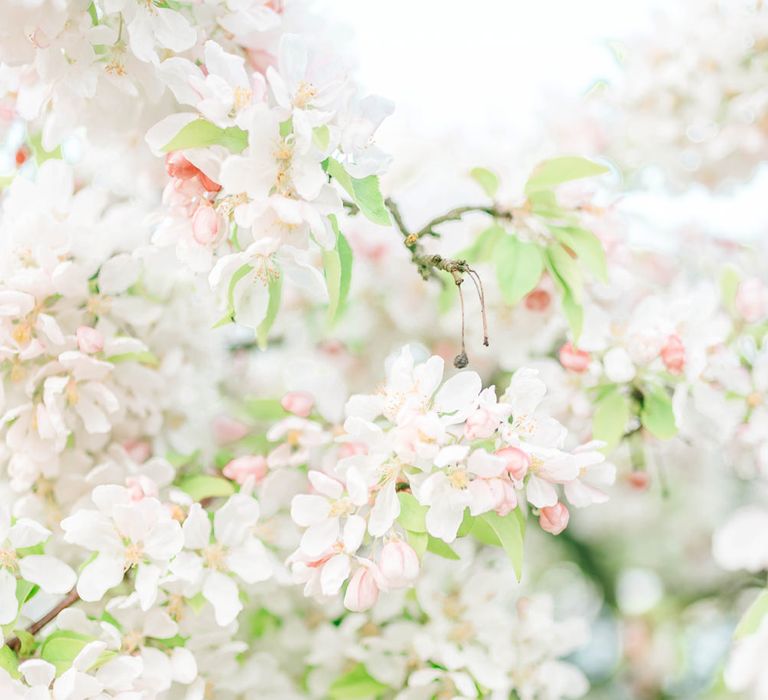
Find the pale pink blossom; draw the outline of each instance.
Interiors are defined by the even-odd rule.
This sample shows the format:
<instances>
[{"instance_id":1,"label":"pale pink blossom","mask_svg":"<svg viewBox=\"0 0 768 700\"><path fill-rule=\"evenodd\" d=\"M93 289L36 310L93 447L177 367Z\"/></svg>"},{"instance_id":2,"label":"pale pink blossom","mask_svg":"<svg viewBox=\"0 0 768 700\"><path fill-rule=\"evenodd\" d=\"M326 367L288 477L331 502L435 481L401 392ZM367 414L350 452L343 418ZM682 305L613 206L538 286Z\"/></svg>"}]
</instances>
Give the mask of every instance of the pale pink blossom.
<instances>
[{"instance_id":1,"label":"pale pink blossom","mask_svg":"<svg viewBox=\"0 0 768 700\"><path fill-rule=\"evenodd\" d=\"M545 507L540 510L539 523L542 529L551 534L556 535L560 534L568 525L570 515L567 507L562 503L556 503L555 505Z\"/></svg>"},{"instance_id":2,"label":"pale pink blossom","mask_svg":"<svg viewBox=\"0 0 768 700\"><path fill-rule=\"evenodd\" d=\"M77 343L79 351L89 354L94 354L102 351L104 346L104 339L102 334L94 328L87 326L79 326L76 332Z\"/></svg>"},{"instance_id":3,"label":"pale pink blossom","mask_svg":"<svg viewBox=\"0 0 768 700\"><path fill-rule=\"evenodd\" d=\"M590 353L574 347L572 343L567 342L560 348L559 355L559 359L564 368L576 373L583 373L588 369L591 359Z\"/></svg>"},{"instance_id":4,"label":"pale pink blossom","mask_svg":"<svg viewBox=\"0 0 768 700\"><path fill-rule=\"evenodd\" d=\"M379 595L380 589L373 571L367 566L362 566L355 571L350 580L344 598L344 604L347 609L356 612L361 612L370 608L377 602Z\"/></svg>"},{"instance_id":5,"label":"pale pink blossom","mask_svg":"<svg viewBox=\"0 0 768 700\"><path fill-rule=\"evenodd\" d=\"M257 483L263 480L267 473L268 467L266 458L261 455L244 455L233 459L226 465L222 471L223 475L233 480L242 485L250 478L254 478Z\"/></svg>"},{"instance_id":6,"label":"pale pink blossom","mask_svg":"<svg viewBox=\"0 0 768 700\"><path fill-rule=\"evenodd\" d=\"M418 556L412 547L402 540L394 540L384 545L379 557L379 568L388 586L395 588L407 587L418 577L420 566Z\"/></svg>"},{"instance_id":7,"label":"pale pink blossom","mask_svg":"<svg viewBox=\"0 0 768 700\"><path fill-rule=\"evenodd\" d=\"M282 407L287 411L302 418L307 418L310 414L314 405L314 398L309 394L305 392L289 392L282 398L281 403Z\"/></svg>"}]
</instances>

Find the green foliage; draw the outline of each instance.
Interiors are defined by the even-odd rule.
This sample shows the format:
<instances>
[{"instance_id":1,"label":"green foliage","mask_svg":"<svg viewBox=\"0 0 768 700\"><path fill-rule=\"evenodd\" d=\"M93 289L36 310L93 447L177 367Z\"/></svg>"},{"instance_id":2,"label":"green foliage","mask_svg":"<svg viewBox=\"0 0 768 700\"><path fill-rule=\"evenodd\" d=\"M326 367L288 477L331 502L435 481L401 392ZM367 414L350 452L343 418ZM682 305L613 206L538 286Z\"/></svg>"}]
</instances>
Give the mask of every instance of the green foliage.
<instances>
[{"instance_id":1,"label":"green foliage","mask_svg":"<svg viewBox=\"0 0 768 700\"><path fill-rule=\"evenodd\" d=\"M576 227L554 227L550 228L560 242L572 250L593 276L603 282L608 282L608 275L605 251L599 239L589 231Z\"/></svg>"},{"instance_id":2,"label":"green foliage","mask_svg":"<svg viewBox=\"0 0 768 700\"><path fill-rule=\"evenodd\" d=\"M506 302L513 305L517 303L537 286L543 271L544 263L541 248L535 244L522 242L515 235L506 235L498 239L494 251L494 257L496 261L496 274L500 290Z\"/></svg>"},{"instance_id":3,"label":"green foliage","mask_svg":"<svg viewBox=\"0 0 768 700\"><path fill-rule=\"evenodd\" d=\"M257 344L261 350L265 350L267 346L267 341L269 332L278 314L281 302L282 292L282 275L269 281L268 286L268 291L269 297L266 315L259 325L256 331Z\"/></svg>"},{"instance_id":4,"label":"green foliage","mask_svg":"<svg viewBox=\"0 0 768 700\"><path fill-rule=\"evenodd\" d=\"M0 669L4 670L13 678L19 678L20 674L18 670L18 659L15 653L7 645L3 645L0 649Z\"/></svg>"},{"instance_id":5,"label":"green foliage","mask_svg":"<svg viewBox=\"0 0 768 700\"><path fill-rule=\"evenodd\" d=\"M733 311L736 297L741 279L739 272L735 267L728 265L723 270L721 274L720 284L721 296L724 303L729 310Z\"/></svg>"},{"instance_id":6,"label":"green foliage","mask_svg":"<svg viewBox=\"0 0 768 700\"><path fill-rule=\"evenodd\" d=\"M204 474L198 474L184 477L178 482L178 488L190 495L196 501L201 501L209 498L220 497L227 497L235 493L235 488L233 484L230 480L220 477Z\"/></svg>"},{"instance_id":7,"label":"green foliage","mask_svg":"<svg viewBox=\"0 0 768 700\"><path fill-rule=\"evenodd\" d=\"M737 640L755 633L768 613L768 590L763 590L746 611L738 624L734 633L734 638Z\"/></svg>"},{"instance_id":8,"label":"green foliage","mask_svg":"<svg viewBox=\"0 0 768 700\"><path fill-rule=\"evenodd\" d=\"M282 406L279 400L275 399L249 398L244 401L244 407L247 414L252 420L263 422L273 422L285 418L288 414Z\"/></svg>"},{"instance_id":9,"label":"green foliage","mask_svg":"<svg viewBox=\"0 0 768 700\"><path fill-rule=\"evenodd\" d=\"M322 125L314 128L312 131L312 140L314 145L322 152L327 151L330 141L330 131L327 125Z\"/></svg>"},{"instance_id":10,"label":"green foliage","mask_svg":"<svg viewBox=\"0 0 768 700\"><path fill-rule=\"evenodd\" d=\"M581 305L581 300L583 289L583 279L575 260L560 244L552 244L547 248L545 256L546 265L561 295L561 300L563 311L567 319L575 340L578 341L583 325L583 309Z\"/></svg>"},{"instance_id":11,"label":"green foliage","mask_svg":"<svg viewBox=\"0 0 768 700\"><path fill-rule=\"evenodd\" d=\"M156 367L159 366L160 362L159 358L150 351L141 351L139 352L132 352L115 355L106 358L107 361L116 364L132 361L152 367Z\"/></svg>"},{"instance_id":12,"label":"green foliage","mask_svg":"<svg viewBox=\"0 0 768 700\"><path fill-rule=\"evenodd\" d=\"M329 158L327 162L327 173L338 182L368 219L377 224L387 226L391 225L391 219L379 187L378 177L373 175L360 179L352 178L337 160Z\"/></svg>"},{"instance_id":13,"label":"green foliage","mask_svg":"<svg viewBox=\"0 0 768 700\"><path fill-rule=\"evenodd\" d=\"M54 632L45 639L41 647L41 658L55 666L57 674L60 674L71 666L72 662L87 644L95 640L93 637L68 630L59 630Z\"/></svg>"},{"instance_id":14,"label":"green foliage","mask_svg":"<svg viewBox=\"0 0 768 700\"><path fill-rule=\"evenodd\" d=\"M480 186L483 190L490 198L494 198L499 188L499 180L496 174L489 170L481 167L477 167L470 170L470 175Z\"/></svg>"},{"instance_id":15,"label":"green foliage","mask_svg":"<svg viewBox=\"0 0 768 700\"><path fill-rule=\"evenodd\" d=\"M333 250L323 251L323 265L329 296L328 319L332 324L339 318L346 306L346 301L350 290L353 260L353 254L348 242L339 229L336 217L332 214L329 218L336 236L336 246Z\"/></svg>"},{"instance_id":16,"label":"green foliage","mask_svg":"<svg viewBox=\"0 0 768 700\"><path fill-rule=\"evenodd\" d=\"M42 144L42 136L41 132L36 134L29 134L28 141L35 161L38 166L51 159L61 159L62 157L61 147L59 145L51 151L46 151Z\"/></svg>"},{"instance_id":17,"label":"green foliage","mask_svg":"<svg viewBox=\"0 0 768 700\"><path fill-rule=\"evenodd\" d=\"M18 579L16 586L16 597L19 604L21 606L34 597L40 589L37 585L22 579Z\"/></svg>"},{"instance_id":18,"label":"green foliage","mask_svg":"<svg viewBox=\"0 0 768 700\"><path fill-rule=\"evenodd\" d=\"M611 451L620 441L625 433L626 426L630 416L630 403L628 398L615 387L612 388L596 401L592 427L593 438L607 442L606 450Z\"/></svg>"},{"instance_id":19,"label":"green foliage","mask_svg":"<svg viewBox=\"0 0 768 700\"><path fill-rule=\"evenodd\" d=\"M640 414L641 424L653 435L662 440L670 439L677 434L677 428L674 416L671 398L664 389L654 387L643 392L642 408Z\"/></svg>"},{"instance_id":20,"label":"green foliage","mask_svg":"<svg viewBox=\"0 0 768 700\"><path fill-rule=\"evenodd\" d=\"M358 664L351 670L334 680L328 691L328 700L371 700L383 694L389 687L374 679L368 672L363 664Z\"/></svg>"},{"instance_id":21,"label":"green foliage","mask_svg":"<svg viewBox=\"0 0 768 700\"><path fill-rule=\"evenodd\" d=\"M519 507L503 517L492 511L481 515L476 518L476 523L481 522L492 531L505 551L514 569L518 582L521 578L523 561L525 521ZM482 527L477 533L482 533L477 539L489 537ZM472 529L473 536L475 530L476 524Z\"/></svg>"},{"instance_id":22,"label":"green foliage","mask_svg":"<svg viewBox=\"0 0 768 700\"><path fill-rule=\"evenodd\" d=\"M507 232L499 225L494 224L483 231L470 246L456 255L457 259L463 259L470 263L483 262L492 259L497 243L503 238L508 236Z\"/></svg>"},{"instance_id":23,"label":"green foliage","mask_svg":"<svg viewBox=\"0 0 768 700\"><path fill-rule=\"evenodd\" d=\"M460 556L455 551L455 550L442 540L428 535L427 538L426 550L441 557L451 560L459 560Z\"/></svg>"},{"instance_id":24,"label":"green foliage","mask_svg":"<svg viewBox=\"0 0 768 700\"><path fill-rule=\"evenodd\" d=\"M196 119L183 127L170 142L163 147L163 152L220 145L235 153L241 153L248 145L248 136L247 132L237 127L222 128L203 119Z\"/></svg>"},{"instance_id":25,"label":"green foliage","mask_svg":"<svg viewBox=\"0 0 768 700\"><path fill-rule=\"evenodd\" d=\"M426 526L425 522L427 507L420 504L412 494L407 492L399 492L398 497L400 504L400 513L397 520L407 531L418 533L422 533L426 532Z\"/></svg>"},{"instance_id":26,"label":"green foliage","mask_svg":"<svg viewBox=\"0 0 768 700\"><path fill-rule=\"evenodd\" d=\"M429 543L430 536L425 532L416 532L408 530L406 532L408 543L414 550L420 559L426 551Z\"/></svg>"},{"instance_id":27,"label":"green foliage","mask_svg":"<svg viewBox=\"0 0 768 700\"><path fill-rule=\"evenodd\" d=\"M607 167L581 157L566 156L543 161L536 166L526 182L524 190L527 195L544 190L550 190L559 185L567 182L603 174L609 171Z\"/></svg>"}]
</instances>

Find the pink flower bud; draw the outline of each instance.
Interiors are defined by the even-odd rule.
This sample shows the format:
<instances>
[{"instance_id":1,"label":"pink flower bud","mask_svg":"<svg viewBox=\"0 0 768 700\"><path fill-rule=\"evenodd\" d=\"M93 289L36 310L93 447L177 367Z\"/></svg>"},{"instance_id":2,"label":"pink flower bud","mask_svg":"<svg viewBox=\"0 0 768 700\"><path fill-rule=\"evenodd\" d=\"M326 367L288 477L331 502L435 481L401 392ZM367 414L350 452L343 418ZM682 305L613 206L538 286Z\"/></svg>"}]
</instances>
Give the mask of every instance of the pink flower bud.
<instances>
[{"instance_id":1,"label":"pink flower bud","mask_svg":"<svg viewBox=\"0 0 768 700\"><path fill-rule=\"evenodd\" d=\"M235 481L242 486L249 477L254 477L257 482L261 481L265 476L268 470L267 461L265 457L261 455L245 455L232 460L224 467L222 472L224 476Z\"/></svg>"},{"instance_id":2,"label":"pink flower bud","mask_svg":"<svg viewBox=\"0 0 768 700\"><path fill-rule=\"evenodd\" d=\"M76 338L78 347L80 351L89 354L100 352L104 346L104 339L101 333L97 330L88 326L80 326L76 332Z\"/></svg>"},{"instance_id":3,"label":"pink flower bud","mask_svg":"<svg viewBox=\"0 0 768 700\"><path fill-rule=\"evenodd\" d=\"M198 179L200 183L205 190L209 192L217 192L222 189L221 185L212 180L201 171L198 171Z\"/></svg>"},{"instance_id":4,"label":"pink flower bud","mask_svg":"<svg viewBox=\"0 0 768 700\"><path fill-rule=\"evenodd\" d=\"M546 311L549 307L551 303L551 295L545 289L536 289L528 294L525 298L524 302L527 309L531 311L540 312Z\"/></svg>"},{"instance_id":5,"label":"pink flower bud","mask_svg":"<svg viewBox=\"0 0 768 700\"><path fill-rule=\"evenodd\" d=\"M360 612L369 609L377 602L379 594L379 587L372 572L369 568L364 566L357 569L352 576L349 582L344 599L344 604L347 609L356 612Z\"/></svg>"},{"instance_id":6,"label":"pink flower bud","mask_svg":"<svg viewBox=\"0 0 768 700\"><path fill-rule=\"evenodd\" d=\"M183 156L181 152L176 151L166 155L165 162L166 171L170 177L182 180L187 180L192 178L200 173L199 169Z\"/></svg>"},{"instance_id":7,"label":"pink flower bud","mask_svg":"<svg viewBox=\"0 0 768 700\"><path fill-rule=\"evenodd\" d=\"M499 490L496 499L496 505L495 509L498 514L503 517L509 513L517 507L517 493L513 485L509 480L500 478L491 480L494 484L494 491Z\"/></svg>"},{"instance_id":8,"label":"pink flower bud","mask_svg":"<svg viewBox=\"0 0 768 700\"><path fill-rule=\"evenodd\" d=\"M339 458L343 458L358 455L365 455L368 451L366 445L362 443L346 442L339 447Z\"/></svg>"},{"instance_id":9,"label":"pink flower bud","mask_svg":"<svg viewBox=\"0 0 768 700\"><path fill-rule=\"evenodd\" d=\"M154 481L148 477L144 476L137 476L126 478L126 485L129 491L131 500L136 502L142 500L146 497L157 497L159 493L159 489Z\"/></svg>"},{"instance_id":10,"label":"pink flower bud","mask_svg":"<svg viewBox=\"0 0 768 700\"><path fill-rule=\"evenodd\" d=\"M583 373L588 369L591 358L588 352L577 349L568 341L560 348L559 357L561 364L570 371L578 373Z\"/></svg>"},{"instance_id":11,"label":"pink flower bud","mask_svg":"<svg viewBox=\"0 0 768 700\"><path fill-rule=\"evenodd\" d=\"M388 542L382 549L379 560L379 566L382 574L387 584L395 588L400 588L408 586L418 577L420 566L419 559L414 549L402 540Z\"/></svg>"},{"instance_id":12,"label":"pink flower bud","mask_svg":"<svg viewBox=\"0 0 768 700\"><path fill-rule=\"evenodd\" d=\"M152 452L151 444L147 441L143 440L130 440L123 443L123 447L131 459L138 464L144 463L150 456Z\"/></svg>"},{"instance_id":13,"label":"pink flower bud","mask_svg":"<svg viewBox=\"0 0 768 700\"><path fill-rule=\"evenodd\" d=\"M192 218L192 230L194 239L201 245L210 245L216 240L220 228L218 216L212 205L206 203L198 206Z\"/></svg>"},{"instance_id":14,"label":"pink flower bud","mask_svg":"<svg viewBox=\"0 0 768 700\"><path fill-rule=\"evenodd\" d=\"M665 366L670 373L677 374L682 373L685 363L685 348L680 338L676 335L670 335L660 352L660 355Z\"/></svg>"},{"instance_id":15,"label":"pink flower bud","mask_svg":"<svg viewBox=\"0 0 768 700\"><path fill-rule=\"evenodd\" d=\"M300 417L305 418L309 416L314 405L314 399L311 395L304 392L289 392L282 398L281 402L282 408L291 413Z\"/></svg>"},{"instance_id":16,"label":"pink flower bud","mask_svg":"<svg viewBox=\"0 0 768 700\"><path fill-rule=\"evenodd\" d=\"M762 281L756 278L750 278L744 280L739 284L734 302L736 310L747 322L752 323L757 321L764 317L768 311L768 291Z\"/></svg>"},{"instance_id":17,"label":"pink flower bud","mask_svg":"<svg viewBox=\"0 0 768 700\"><path fill-rule=\"evenodd\" d=\"M248 426L241 422L227 416L219 416L213 420L213 430L215 438L218 444L225 444L237 441L244 437L248 434L249 430Z\"/></svg>"},{"instance_id":18,"label":"pink flower bud","mask_svg":"<svg viewBox=\"0 0 768 700\"><path fill-rule=\"evenodd\" d=\"M639 491L643 491L649 486L650 478L647 472L643 471L634 470L626 477L631 487Z\"/></svg>"},{"instance_id":19,"label":"pink flower bud","mask_svg":"<svg viewBox=\"0 0 768 700\"><path fill-rule=\"evenodd\" d=\"M465 425L465 434L468 440L484 439L489 437L494 434L499 424L499 420L492 415L488 410L481 408L473 412L467 419Z\"/></svg>"},{"instance_id":20,"label":"pink flower bud","mask_svg":"<svg viewBox=\"0 0 768 700\"><path fill-rule=\"evenodd\" d=\"M516 481L521 481L525 476L531 463L531 459L528 454L516 447L505 447L495 452L496 455L504 458L507 462L505 469Z\"/></svg>"},{"instance_id":21,"label":"pink flower bud","mask_svg":"<svg viewBox=\"0 0 768 700\"><path fill-rule=\"evenodd\" d=\"M569 512L567 507L562 503L557 503L553 506L544 507L540 510L539 523L543 530L557 536L567 527L569 520Z\"/></svg>"}]
</instances>

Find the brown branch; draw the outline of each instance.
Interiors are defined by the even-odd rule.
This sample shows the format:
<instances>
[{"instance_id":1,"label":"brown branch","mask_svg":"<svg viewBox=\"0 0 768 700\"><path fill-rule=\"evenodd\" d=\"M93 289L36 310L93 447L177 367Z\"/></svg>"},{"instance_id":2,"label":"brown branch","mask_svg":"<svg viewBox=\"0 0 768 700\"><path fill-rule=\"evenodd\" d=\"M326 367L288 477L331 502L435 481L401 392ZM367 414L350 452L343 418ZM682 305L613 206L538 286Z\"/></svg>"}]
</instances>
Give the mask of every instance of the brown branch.
<instances>
[{"instance_id":1,"label":"brown branch","mask_svg":"<svg viewBox=\"0 0 768 700\"><path fill-rule=\"evenodd\" d=\"M33 636L43 629L47 625L58 616L60 612L69 607L79 600L79 595L74 587L59 603L41 618L27 627L26 631ZM21 646L21 640L17 637L13 637L6 642L8 647L17 652Z\"/></svg>"},{"instance_id":2,"label":"brown branch","mask_svg":"<svg viewBox=\"0 0 768 700\"><path fill-rule=\"evenodd\" d=\"M414 232L408 230L398 206L391 198L386 198L384 203L390 214L395 226L402 236L404 244L409 251L413 262L424 281L434 277L444 284L444 280L439 278L436 272L440 271L449 273L458 289L461 303L461 352L454 360L454 365L458 368L464 368L468 363L464 340L465 320L464 300L461 286L465 275L469 275L476 289L480 303L483 327L483 345L488 346L488 333L484 291L480 277L465 260L446 258L440 255L426 253L420 240L425 236L440 236L434 229L444 223L461 220L466 213L484 213L496 219L513 220L513 211L502 210L494 206L472 205L457 207L431 220L420 229ZM343 200L344 207L353 215L358 214L361 209L353 202Z\"/></svg>"}]
</instances>

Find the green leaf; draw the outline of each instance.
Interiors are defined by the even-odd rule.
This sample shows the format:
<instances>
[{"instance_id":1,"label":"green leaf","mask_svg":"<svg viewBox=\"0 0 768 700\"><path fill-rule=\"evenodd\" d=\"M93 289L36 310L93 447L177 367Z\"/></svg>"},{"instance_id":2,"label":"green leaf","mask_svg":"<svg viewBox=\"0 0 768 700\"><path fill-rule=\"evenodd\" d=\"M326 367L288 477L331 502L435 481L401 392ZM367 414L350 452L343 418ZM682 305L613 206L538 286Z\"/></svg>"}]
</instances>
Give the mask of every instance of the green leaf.
<instances>
[{"instance_id":1,"label":"green leaf","mask_svg":"<svg viewBox=\"0 0 768 700\"><path fill-rule=\"evenodd\" d=\"M608 274L605 251L601 242L592 232L576 227L556 227L552 226L551 229L559 241L575 252L578 258L597 279L604 282L608 282Z\"/></svg>"},{"instance_id":2,"label":"green leaf","mask_svg":"<svg viewBox=\"0 0 768 700\"><path fill-rule=\"evenodd\" d=\"M546 260L547 266L556 283L563 293L568 292L577 303L581 302L583 291L583 278L575 260L558 242L546 247Z\"/></svg>"},{"instance_id":3,"label":"green leaf","mask_svg":"<svg viewBox=\"0 0 768 700\"><path fill-rule=\"evenodd\" d=\"M457 532L457 538L461 538L469 535L471 532L475 524L475 519L470 513L468 509L465 509L462 521L459 528Z\"/></svg>"},{"instance_id":4,"label":"green leaf","mask_svg":"<svg viewBox=\"0 0 768 700\"><path fill-rule=\"evenodd\" d=\"M124 353L107 357L106 360L111 363L116 364L132 361L153 367L159 366L160 362L159 358L150 351L142 351L140 352L134 352Z\"/></svg>"},{"instance_id":5,"label":"green leaf","mask_svg":"<svg viewBox=\"0 0 768 700\"><path fill-rule=\"evenodd\" d=\"M427 544L427 551L450 560L460 560L460 556L455 551L455 550L442 540L428 535Z\"/></svg>"},{"instance_id":6,"label":"green leaf","mask_svg":"<svg viewBox=\"0 0 768 700\"><path fill-rule=\"evenodd\" d=\"M470 246L456 255L456 259L464 259L471 263L481 262L492 259L496 245L503 238L509 236L503 228L495 224L481 232Z\"/></svg>"},{"instance_id":7,"label":"green leaf","mask_svg":"<svg viewBox=\"0 0 768 700\"><path fill-rule=\"evenodd\" d=\"M256 421L273 422L285 418L288 414L282 406L280 401L276 399L249 398L244 401L244 408L250 418Z\"/></svg>"},{"instance_id":8,"label":"green leaf","mask_svg":"<svg viewBox=\"0 0 768 700\"><path fill-rule=\"evenodd\" d=\"M327 125L323 125L316 127L312 130L312 140L315 147L322 152L326 151L330 142L330 131Z\"/></svg>"},{"instance_id":9,"label":"green leaf","mask_svg":"<svg viewBox=\"0 0 768 700\"><path fill-rule=\"evenodd\" d=\"M406 534L408 543L414 550L419 557L422 557L427 549L430 537L426 532L415 532L406 530Z\"/></svg>"},{"instance_id":10,"label":"green leaf","mask_svg":"<svg viewBox=\"0 0 768 700\"><path fill-rule=\"evenodd\" d=\"M728 309L733 311L738 289L741 279L739 271L733 265L726 265L722 272L720 282L721 295L723 302Z\"/></svg>"},{"instance_id":11,"label":"green leaf","mask_svg":"<svg viewBox=\"0 0 768 700\"><path fill-rule=\"evenodd\" d=\"M640 415L642 425L655 437L665 440L674 437L677 433L677 427L675 421L671 399L665 390L661 388L653 388L643 393L643 403Z\"/></svg>"},{"instance_id":12,"label":"green leaf","mask_svg":"<svg viewBox=\"0 0 768 700\"><path fill-rule=\"evenodd\" d=\"M45 639L41 647L41 658L56 666L57 675L68 669L75 658L86 645L96 639L93 637L68 630L59 630L54 632Z\"/></svg>"},{"instance_id":13,"label":"green leaf","mask_svg":"<svg viewBox=\"0 0 768 700\"><path fill-rule=\"evenodd\" d=\"M425 522L427 507L420 504L412 494L404 491L398 492L398 497L400 504L400 513L397 520L406 530L413 532L421 533L426 532L426 526Z\"/></svg>"},{"instance_id":14,"label":"green leaf","mask_svg":"<svg viewBox=\"0 0 768 700\"><path fill-rule=\"evenodd\" d=\"M3 645L0 649L0 668L4 670L13 678L19 678L20 674L18 671L18 659L15 653L7 645Z\"/></svg>"},{"instance_id":15,"label":"green leaf","mask_svg":"<svg viewBox=\"0 0 768 700\"><path fill-rule=\"evenodd\" d=\"M16 587L16 597L20 607L22 606L28 601L36 595L39 590L39 586L37 585L22 579L18 579Z\"/></svg>"},{"instance_id":16,"label":"green leaf","mask_svg":"<svg viewBox=\"0 0 768 700\"><path fill-rule=\"evenodd\" d=\"M580 271L575 261L560 244L556 243L551 245L547 248L545 257L546 265L561 294L561 305L574 337L574 341L578 341L583 325L583 309L580 302L583 290L583 283Z\"/></svg>"},{"instance_id":17,"label":"green leaf","mask_svg":"<svg viewBox=\"0 0 768 700\"><path fill-rule=\"evenodd\" d=\"M42 136L41 132L36 134L31 134L28 139L34 159L38 166L51 159L62 159L61 147L59 145L51 151L46 151L42 144Z\"/></svg>"},{"instance_id":18,"label":"green leaf","mask_svg":"<svg viewBox=\"0 0 768 700\"><path fill-rule=\"evenodd\" d=\"M208 498L221 497L227 497L235 493L235 488L233 484L230 480L220 477L204 474L199 474L183 477L178 484L178 488L190 495L196 501L201 501Z\"/></svg>"},{"instance_id":19,"label":"green leaf","mask_svg":"<svg viewBox=\"0 0 768 700\"><path fill-rule=\"evenodd\" d=\"M322 253L324 272L329 294L328 318L331 323L336 321L345 307L351 283L353 254L348 242L339 230L336 217L332 214L329 219L336 235L336 247L332 250L327 250Z\"/></svg>"},{"instance_id":20,"label":"green leaf","mask_svg":"<svg viewBox=\"0 0 768 700\"><path fill-rule=\"evenodd\" d=\"M564 293L561 302L563 310L573 335L574 342L578 342L583 328L583 307L573 297L571 293Z\"/></svg>"},{"instance_id":21,"label":"green leaf","mask_svg":"<svg viewBox=\"0 0 768 700\"><path fill-rule=\"evenodd\" d=\"M350 196L363 214L374 223L385 226L389 226L391 222L389 213L385 205L383 197L380 191L378 177L373 175L360 179L352 178L340 163L334 159L329 158L327 170L328 174L335 179Z\"/></svg>"},{"instance_id":22,"label":"green leaf","mask_svg":"<svg viewBox=\"0 0 768 700\"><path fill-rule=\"evenodd\" d=\"M554 192L550 190L542 190L537 192L532 192L528 197L532 213L545 218L563 219L567 214L558 205L556 196Z\"/></svg>"},{"instance_id":23,"label":"green leaf","mask_svg":"<svg viewBox=\"0 0 768 700\"><path fill-rule=\"evenodd\" d=\"M503 517L494 512L489 512L477 517L477 520L482 521L495 533L513 566L518 582L521 578L522 572L524 545L524 520L519 508Z\"/></svg>"},{"instance_id":24,"label":"green leaf","mask_svg":"<svg viewBox=\"0 0 768 700\"><path fill-rule=\"evenodd\" d=\"M595 406L592 425L593 438L607 442L607 451L612 450L620 441L625 433L626 426L630 416L630 406L628 398L615 388L599 399Z\"/></svg>"},{"instance_id":25,"label":"green leaf","mask_svg":"<svg viewBox=\"0 0 768 700\"><path fill-rule=\"evenodd\" d=\"M31 655L35 647L35 637L25 629L14 630L14 633L18 638L20 642L19 655L23 658Z\"/></svg>"},{"instance_id":26,"label":"green leaf","mask_svg":"<svg viewBox=\"0 0 768 700\"><path fill-rule=\"evenodd\" d=\"M609 171L607 167L584 158L572 156L566 156L543 161L534 168L525 185L524 191L526 195L543 190L549 190L565 182L603 174Z\"/></svg>"},{"instance_id":27,"label":"green leaf","mask_svg":"<svg viewBox=\"0 0 768 700\"><path fill-rule=\"evenodd\" d=\"M265 317L259 325L256 332L257 344L261 350L265 350L267 346L267 341L269 332L276 318L280 308L282 291L282 274L276 278L269 280L268 287L269 299Z\"/></svg>"},{"instance_id":28,"label":"green leaf","mask_svg":"<svg viewBox=\"0 0 768 700\"><path fill-rule=\"evenodd\" d=\"M544 264L541 249L537 245L520 241L516 236L507 235L498 240L494 249L494 256L496 260L496 273L499 287L506 302L513 305L518 303L523 297L534 289L540 280Z\"/></svg>"},{"instance_id":29,"label":"green leaf","mask_svg":"<svg viewBox=\"0 0 768 700\"><path fill-rule=\"evenodd\" d=\"M357 664L353 669L336 679L331 685L328 691L329 700L370 700L385 692L389 687L372 678L363 664Z\"/></svg>"},{"instance_id":30,"label":"green leaf","mask_svg":"<svg viewBox=\"0 0 768 700\"><path fill-rule=\"evenodd\" d=\"M494 198L498 190L499 184L499 180L495 173L487 169L479 167L475 167L470 171L470 175L480 186L483 190L490 198Z\"/></svg>"},{"instance_id":31,"label":"green leaf","mask_svg":"<svg viewBox=\"0 0 768 700\"><path fill-rule=\"evenodd\" d=\"M768 614L768 590L763 590L743 615L734 632L734 638L737 640L755 633L759 628L763 620Z\"/></svg>"},{"instance_id":32,"label":"green leaf","mask_svg":"<svg viewBox=\"0 0 768 700\"><path fill-rule=\"evenodd\" d=\"M237 127L222 128L202 119L197 119L184 126L169 143L162 148L163 152L169 152L186 149L220 145L235 153L241 153L248 144L248 136L247 132Z\"/></svg>"},{"instance_id":33,"label":"green leaf","mask_svg":"<svg viewBox=\"0 0 768 700\"><path fill-rule=\"evenodd\" d=\"M280 628L282 623L280 618L266 608L262 607L251 614L248 625L251 637L255 639L261 638L266 634Z\"/></svg>"}]
</instances>

